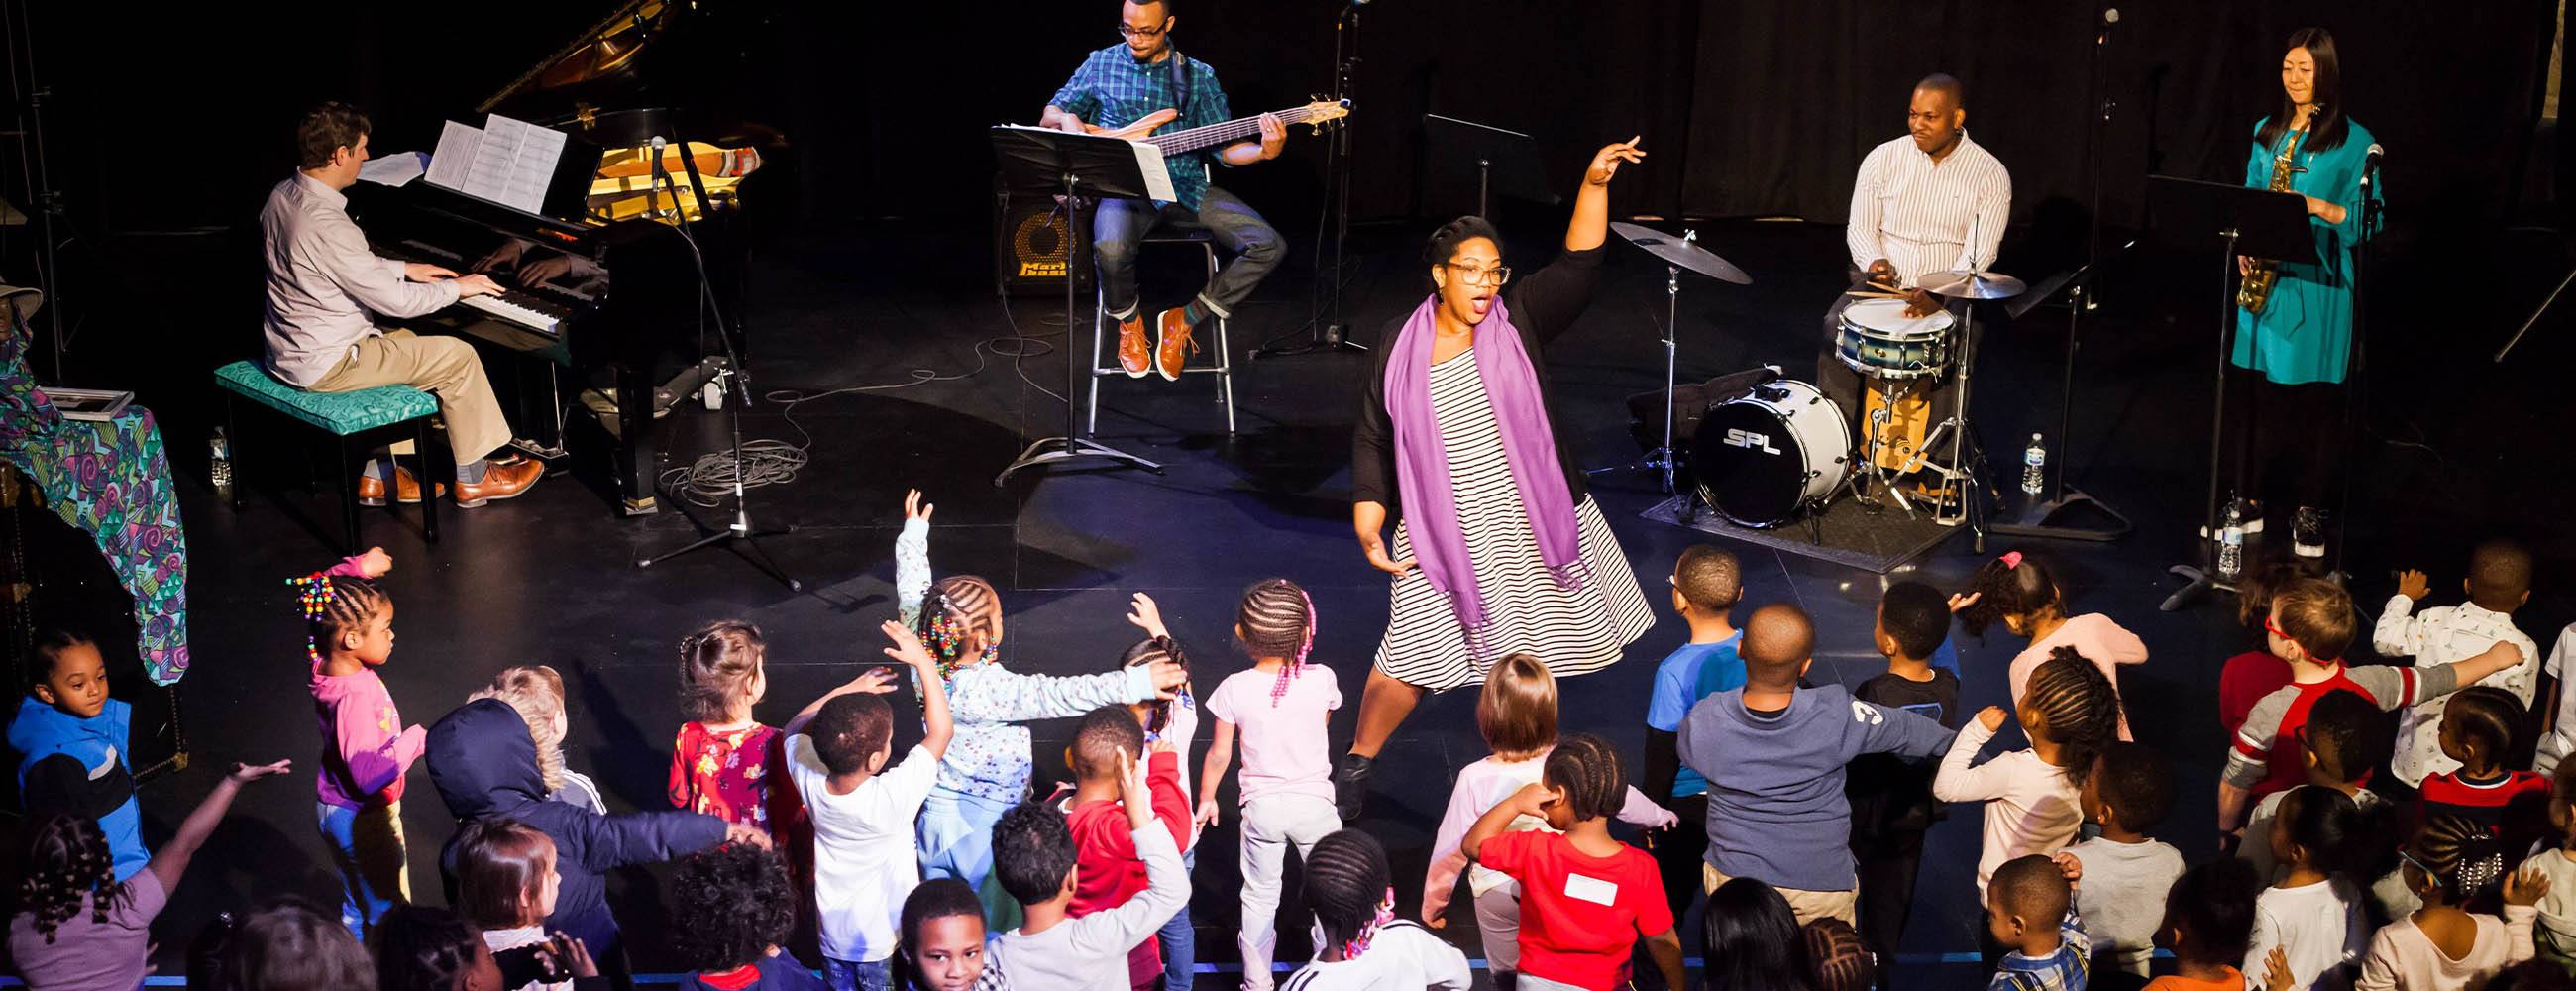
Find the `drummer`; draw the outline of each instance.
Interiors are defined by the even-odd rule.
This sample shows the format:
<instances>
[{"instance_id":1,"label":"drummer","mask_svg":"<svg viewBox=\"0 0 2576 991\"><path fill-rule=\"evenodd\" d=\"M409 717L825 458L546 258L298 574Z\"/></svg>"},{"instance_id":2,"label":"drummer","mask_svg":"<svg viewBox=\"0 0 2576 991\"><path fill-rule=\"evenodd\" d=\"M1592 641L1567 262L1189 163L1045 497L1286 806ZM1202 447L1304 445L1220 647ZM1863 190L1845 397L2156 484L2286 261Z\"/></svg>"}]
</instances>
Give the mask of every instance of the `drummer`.
<instances>
[{"instance_id":1,"label":"drummer","mask_svg":"<svg viewBox=\"0 0 2576 991\"><path fill-rule=\"evenodd\" d=\"M1921 80L1912 91L1908 115L1909 134L1875 147L1858 169L1846 234L1854 292L1873 281L1905 292L1909 316L1924 316L1944 307L1942 300L1918 288L1927 277L1951 270L1982 270L1993 262L2006 224L2012 194L2009 176L2001 162L1967 135L1961 83L1951 76L1936 73ZM1838 358L1839 318L1856 297L1845 294L1827 311L1817 370L1817 387L1858 423L1861 376Z\"/></svg>"}]
</instances>

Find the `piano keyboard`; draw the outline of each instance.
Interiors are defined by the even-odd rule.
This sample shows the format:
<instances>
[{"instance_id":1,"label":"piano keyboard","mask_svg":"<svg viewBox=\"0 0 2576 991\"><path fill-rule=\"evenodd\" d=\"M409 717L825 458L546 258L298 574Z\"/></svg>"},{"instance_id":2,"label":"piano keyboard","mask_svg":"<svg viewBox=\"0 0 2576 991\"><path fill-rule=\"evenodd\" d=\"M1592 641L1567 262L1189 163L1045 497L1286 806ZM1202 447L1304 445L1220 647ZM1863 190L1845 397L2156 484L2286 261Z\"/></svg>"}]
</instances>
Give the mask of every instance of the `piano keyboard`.
<instances>
[{"instance_id":1,"label":"piano keyboard","mask_svg":"<svg viewBox=\"0 0 2576 991\"><path fill-rule=\"evenodd\" d=\"M517 290L504 290L501 294L465 297L459 300L460 304L515 325L549 336L557 335L560 321L571 313L569 309Z\"/></svg>"}]
</instances>

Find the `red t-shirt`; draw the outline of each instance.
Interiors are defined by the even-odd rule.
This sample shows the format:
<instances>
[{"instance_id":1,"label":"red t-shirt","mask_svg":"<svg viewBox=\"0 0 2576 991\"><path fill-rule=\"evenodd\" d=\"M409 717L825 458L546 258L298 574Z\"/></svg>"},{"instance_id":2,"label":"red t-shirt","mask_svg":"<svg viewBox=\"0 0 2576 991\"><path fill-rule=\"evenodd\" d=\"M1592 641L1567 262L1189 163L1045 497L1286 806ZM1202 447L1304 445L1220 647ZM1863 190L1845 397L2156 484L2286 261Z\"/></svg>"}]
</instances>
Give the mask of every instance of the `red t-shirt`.
<instances>
[{"instance_id":1,"label":"red t-shirt","mask_svg":"<svg viewBox=\"0 0 2576 991\"><path fill-rule=\"evenodd\" d=\"M2463 780L2456 771L2430 775L2422 783L2420 819L2439 814L2459 815L2477 823L2506 841L2508 861L2518 861L2530 842L2546 829L2550 778L2532 771L2509 771L2501 779L2482 783Z\"/></svg>"},{"instance_id":2,"label":"red t-shirt","mask_svg":"<svg viewBox=\"0 0 2576 991\"><path fill-rule=\"evenodd\" d=\"M1097 799L1070 810L1067 823L1077 851L1076 891L1067 911L1074 918L1121 906L1149 886L1145 868L1137 851L1122 801ZM1178 756L1172 753L1153 753L1148 760L1148 787L1158 824L1170 830L1178 847L1188 847L1192 810L1178 783ZM1158 940L1148 938L1130 952L1130 977L1138 986L1160 979L1162 968Z\"/></svg>"},{"instance_id":3,"label":"red t-shirt","mask_svg":"<svg viewBox=\"0 0 2576 991\"><path fill-rule=\"evenodd\" d=\"M2272 691L2291 683L2293 677L2289 663L2265 651L2257 650L2229 658L2224 664L2219 689L2219 712L2225 732L2232 736L2239 731L2253 706Z\"/></svg>"},{"instance_id":4,"label":"red t-shirt","mask_svg":"<svg viewBox=\"0 0 2576 991\"><path fill-rule=\"evenodd\" d=\"M1625 846L1608 858L1582 854L1564 835L1533 830L1505 833L1484 842L1477 855L1480 865L1515 878L1521 885L1520 968L1524 973L1585 988L1610 988L1627 981L1636 940L1672 930L1674 921L1655 860L1644 852Z\"/></svg>"}]
</instances>

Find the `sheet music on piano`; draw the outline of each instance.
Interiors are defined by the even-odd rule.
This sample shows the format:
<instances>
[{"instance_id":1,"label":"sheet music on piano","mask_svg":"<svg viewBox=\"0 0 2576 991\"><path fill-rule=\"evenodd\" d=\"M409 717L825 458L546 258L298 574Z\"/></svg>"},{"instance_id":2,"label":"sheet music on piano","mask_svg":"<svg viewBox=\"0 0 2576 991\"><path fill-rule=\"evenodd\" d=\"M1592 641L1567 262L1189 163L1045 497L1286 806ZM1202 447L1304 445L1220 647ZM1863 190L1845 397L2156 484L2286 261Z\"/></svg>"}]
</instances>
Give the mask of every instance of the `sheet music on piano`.
<instances>
[{"instance_id":1,"label":"sheet music on piano","mask_svg":"<svg viewBox=\"0 0 2576 991\"><path fill-rule=\"evenodd\" d=\"M485 128L477 128L452 120L446 122L425 178L430 184L531 213L539 211L568 137L562 132L495 114L488 114Z\"/></svg>"}]
</instances>

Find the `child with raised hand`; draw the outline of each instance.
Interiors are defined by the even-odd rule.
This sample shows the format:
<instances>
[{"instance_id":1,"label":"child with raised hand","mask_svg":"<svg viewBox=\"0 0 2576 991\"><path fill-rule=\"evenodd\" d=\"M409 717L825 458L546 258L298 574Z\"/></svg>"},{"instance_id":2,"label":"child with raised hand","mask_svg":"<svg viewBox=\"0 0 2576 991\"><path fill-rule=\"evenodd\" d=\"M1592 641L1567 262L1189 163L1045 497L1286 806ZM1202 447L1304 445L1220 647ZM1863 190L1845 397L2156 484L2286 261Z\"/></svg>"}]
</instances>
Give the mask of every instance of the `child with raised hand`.
<instances>
[{"instance_id":1,"label":"child with raised hand","mask_svg":"<svg viewBox=\"0 0 2576 991\"><path fill-rule=\"evenodd\" d=\"M2548 776L2507 768L2516 730L2525 715L2520 704L2507 691L2482 684L2459 691L2444 703L2438 739L2443 753L2457 770L2433 773L2422 781L2423 816L2456 815L2472 820L2504 841L2508 866L2519 863L2525 850L2546 830L2546 809L2550 787Z\"/></svg>"},{"instance_id":2,"label":"child with raised hand","mask_svg":"<svg viewBox=\"0 0 2576 991\"><path fill-rule=\"evenodd\" d=\"M2502 642L2482 654L2450 664L2418 668L2383 666L2347 667L2341 659L2358 626L2351 601L2340 585L2319 579L2301 577L2273 592L2266 622L2267 649L2290 666L2293 680L2255 703L2235 737L2219 787L2217 825L2223 844L2234 842L2249 803L2304 781L2307 775L2296 741L2317 698L2336 690L2350 691L2386 711L2443 696L2520 661L2519 652Z\"/></svg>"},{"instance_id":3,"label":"child with raised hand","mask_svg":"<svg viewBox=\"0 0 2576 991\"><path fill-rule=\"evenodd\" d=\"M406 728L377 669L389 662L394 642L394 608L389 596L372 582L390 571L394 561L378 546L322 572L293 581L308 629L309 685L324 747L317 771L317 821L345 887L339 919L362 941L369 926L391 906L409 901L407 855L399 822L406 769L423 754L426 730L417 724Z\"/></svg>"},{"instance_id":4,"label":"child with raised hand","mask_svg":"<svg viewBox=\"0 0 2576 991\"><path fill-rule=\"evenodd\" d=\"M689 991L827 991L827 984L780 949L795 925L797 893L782 857L775 851L747 845L727 845L683 859L673 873L675 944L694 972L682 976L676 986Z\"/></svg>"},{"instance_id":5,"label":"child with raised hand","mask_svg":"<svg viewBox=\"0 0 2576 991\"><path fill-rule=\"evenodd\" d=\"M1863 754L1884 752L1922 760L1950 745L1953 732L1919 714L1858 701L1838 684L1801 688L1799 681L1812 661L1814 628L1804 613L1790 604L1770 604L1751 612L1741 648L1749 679L1743 688L1714 695L1693 708L1677 737L1682 760L1711 781L1703 887L1712 890L1731 877L1755 877L1777 888L1803 922L1824 914L1855 922L1857 876L1849 846L1851 809L1844 790L1848 764Z\"/></svg>"},{"instance_id":6,"label":"child with raised hand","mask_svg":"<svg viewBox=\"0 0 2576 991\"><path fill-rule=\"evenodd\" d=\"M1543 660L1526 653L1504 656L1489 670L1480 690L1476 712L1477 729L1493 753L1460 769L1437 832L1426 873L1421 903L1422 919L1433 930L1446 927L1446 912L1461 874L1467 874L1474 915L1490 971L1507 975L1516 971L1519 957L1520 887L1507 875L1471 861L1461 847L1468 830L1482 815L1543 778L1546 759L1558 742L1558 685ZM1634 788L1627 788L1617 817L1644 829L1669 830L1675 821L1674 815ZM1547 817L1533 816L1513 820L1513 829L1554 830Z\"/></svg>"},{"instance_id":7,"label":"child with raised hand","mask_svg":"<svg viewBox=\"0 0 2576 991\"><path fill-rule=\"evenodd\" d=\"M2275 859L2286 867L2280 881L2260 894L2255 903L2255 922L2241 970L2248 974L2268 973L2273 952L2280 949L2295 988L2308 988L2324 977L2341 982L2358 962L2369 938L2360 891L2347 873L2348 866L2366 853L2368 828L2351 799L2331 788L2303 785L2284 798L2271 837ZM2278 981L2254 982L2279 991Z\"/></svg>"},{"instance_id":8,"label":"child with raised hand","mask_svg":"<svg viewBox=\"0 0 2576 991\"><path fill-rule=\"evenodd\" d=\"M1395 916L1391 871L1384 849L1374 835L1346 828L1320 839L1303 859L1303 895L1314 917L1315 959L1286 980L1286 991L1416 991L1422 989L1468 991L1473 981L1466 955L1418 923Z\"/></svg>"},{"instance_id":9,"label":"child with raised hand","mask_svg":"<svg viewBox=\"0 0 2576 991\"><path fill-rule=\"evenodd\" d=\"M900 620L916 629L934 659L951 708L956 733L918 823L918 853L925 877L958 877L979 888L992 867L992 829L1002 813L1028 797L1034 757L1025 721L1079 717L1103 705L1123 705L1171 697L1188 677L1178 664L1161 663L1081 676L1024 675L1004 668L999 653L1004 631L999 593L989 581L970 575L952 575L932 581L927 542L933 507L914 489L905 497L905 522L894 547Z\"/></svg>"},{"instance_id":10,"label":"child with raised hand","mask_svg":"<svg viewBox=\"0 0 2576 991\"><path fill-rule=\"evenodd\" d=\"M493 954L471 923L449 908L406 905L392 909L374 926L369 948L376 965L377 991L494 991L502 986L503 977ZM192 974L191 986L198 986Z\"/></svg>"},{"instance_id":11,"label":"child with raised hand","mask_svg":"<svg viewBox=\"0 0 2576 991\"><path fill-rule=\"evenodd\" d=\"M892 762L893 711L880 695L893 690L892 673L882 668L870 669L811 702L784 726L787 775L802 799L814 829L815 895L827 983L837 991L890 985L895 922L902 900L920 880L910 833L953 735L952 718L931 657L908 627L889 621L880 628L893 643L884 654L908 666L918 677L924 714L924 739L898 762Z\"/></svg>"},{"instance_id":12,"label":"child with raised hand","mask_svg":"<svg viewBox=\"0 0 2576 991\"><path fill-rule=\"evenodd\" d=\"M2145 662L2149 657L2142 640L2100 612L2068 616L2062 590L2048 569L2039 561L2012 550L1982 565L1969 579L1969 591L1959 600L1961 625L1971 634L1981 636L1988 627L1998 623L2028 643L2011 661L2008 671L2010 697L2018 708L2034 671L2065 647L2088 659L2114 688L2117 740L2131 740L2127 718L2116 694L2117 667Z\"/></svg>"},{"instance_id":13,"label":"child with raised hand","mask_svg":"<svg viewBox=\"0 0 2576 991\"><path fill-rule=\"evenodd\" d=\"M2246 976L2235 966L2243 960L2253 931L2256 898L2264 885L2245 861L2224 857L2189 869L2174 882L2163 902L2163 919L2156 936L2156 945L2173 952L2176 972L2149 981L2145 991L2246 991Z\"/></svg>"},{"instance_id":14,"label":"child with raised hand","mask_svg":"<svg viewBox=\"0 0 2576 991\"><path fill-rule=\"evenodd\" d=\"M1932 797L1931 786L1937 767L1884 754L1867 754L1852 761L1845 788L1852 815L1851 848L1859 878L1858 933L1877 959L1892 966L1912 905L1927 830L1945 815L1945 805ZM1962 723L1957 676L1930 663L1947 636L1952 615L1942 595L1929 585L1912 581L1893 583L1883 594L1873 629L1873 643L1890 668L1854 689L1853 698L1883 707L1913 712L1954 730Z\"/></svg>"},{"instance_id":15,"label":"child with raised hand","mask_svg":"<svg viewBox=\"0 0 2576 991\"><path fill-rule=\"evenodd\" d=\"M2031 673L2027 692L2020 696L2018 716L2031 746L1971 767L1977 751L1999 731L2006 714L2000 707L1988 707L1958 733L1941 762L1932 785L1933 796L1943 801L1986 801L1978 881L1981 899L1994 872L2006 862L2029 855L2054 853L2075 839L2083 818L2078 791L2107 745L2113 742L2117 716L2115 693L2098 668L2071 648L2058 647L2054 657Z\"/></svg>"},{"instance_id":16,"label":"child with raised hand","mask_svg":"<svg viewBox=\"0 0 2576 991\"><path fill-rule=\"evenodd\" d=\"M99 821L55 811L29 820L18 831L23 840L8 927L8 948L19 977L31 988L138 988L150 970L151 923L167 904L191 860L226 815L242 784L290 771L291 763L284 760L264 765L236 765L181 823L172 838L150 857L145 867L122 881L114 875L114 852Z\"/></svg>"},{"instance_id":17,"label":"child with raised hand","mask_svg":"<svg viewBox=\"0 0 2576 991\"><path fill-rule=\"evenodd\" d=\"M1179 757L1171 742L1147 746L1141 729L1123 706L1105 706L1085 716L1064 756L1076 779L1075 789L1066 803L1068 828L1078 851L1078 881L1068 912L1076 919L1126 904L1151 883L1149 872L1126 827L1125 790L1119 763L1126 755L1146 753L1147 791L1159 827L1169 832L1176 850L1190 838L1190 802L1178 786ZM1164 971L1158 939L1146 939L1132 948L1130 961L1131 977L1136 987L1148 986Z\"/></svg>"},{"instance_id":18,"label":"child with raised hand","mask_svg":"<svg viewBox=\"0 0 2576 991\"><path fill-rule=\"evenodd\" d=\"M2397 592L2388 600L2373 631L2373 647L2385 657L2411 656L2418 668L2455 662L2481 653L2501 643L2512 645L2520 660L2480 682L2509 692L2523 709L2533 704L2540 673L2540 652L2532 640L2515 626L2511 615L2528 600L2533 573L2532 554L2517 543L2495 539L2478 545L2471 553L2463 585L2468 601L2459 605L2414 611L2431 593L2429 577L2419 569L2400 573ZM2443 707L2436 699L2401 710L2399 741L2391 772L2410 787L2419 787L2431 775L2458 770L2458 763L2440 743ZM2544 776L2564 749L2550 744L2556 734L2548 732L2536 754Z\"/></svg>"},{"instance_id":19,"label":"child with raised hand","mask_svg":"<svg viewBox=\"0 0 2576 991\"><path fill-rule=\"evenodd\" d=\"M2086 922L2097 964L2146 979L2163 913L2157 900L2185 871L2183 857L2172 845L2153 839L2147 832L2167 817L2174 803L2174 774L2164 755L2144 744L2116 740L2105 747L2078 792L2084 821L2099 826L2100 836L2068 846L2064 852L2082 863L2082 882L2077 893L2077 904Z\"/></svg>"},{"instance_id":20,"label":"child with raised hand","mask_svg":"<svg viewBox=\"0 0 2576 991\"><path fill-rule=\"evenodd\" d=\"M978 892L954 877L923 881L905 900L899 916L900 944L897 957L905 987L926 991L997 991L1008 986L997 967L989 959L991 941Z\"/></svg>"},{"instance_id":21,"label":"child with raised hand","mask_svg":"<svg viewBox=\"0 0 2576 991\"><path fill-rule=\"evenodd\" d=\"M1170 740L1178 758L1177 786L1184 795L1191 794L1188 752L1197 727L1202 706L1187 680L1176 689L1172 698L1131 704L1128 708L1139 720L1148 747ZM1128 668L1170 663L1188 671L1189 661L1180 643L1172 637L1150 595L1135 593L1128 620L1148 632L1148 638L1130 646L1121 656L1120 667ZM1165 991L1188 991L1195 980L1195 926L1187 904L1156 933L1163 959ZM1183 845L1184 870L1195 871L1195 844L1200 834L1200 823L1195 821Z\"/></svg>"},{"instance_id":22,"label":"child with raised hand","mask_svg":"<svg viewBox=\"0 0 2576 991\"><path fill-rule=\"evenodd\" d=\"M1045 802L1029 802L1011 808L996 822L992 837L996 878L1021 907L1024 921L1018 929L1002 934L991 947L990 963L1002 969L1012 987L1104 991L1123 991L1133 986L1129 961L1132 949L1150 942L1152 935L1189 897L1190 881L1181 864L1173 829L1156 822L1157 809L1148 780L1147 764L1119 751L1113 765L1132 848L1147 870L1148 886L1121 905L1075 918L1069 914L1079 876L1077 847L1063 813Z\"/></svg>"},{"instance_id":23,"label":"child with raised hand","mask_svg":"<svg viewBox=\"0 0 2576 991\"><path fill-rule=\"evenodd\" d=\"M1689 710L1708 695L1743 686L1746 670L1738 652L1742 635L1731 622L1731 611L1742 597L1741 567L1734 555L1717 545L1702 543L1683 549L1670 577L1672 611L1686 622L1690 637L1657 664L1645 719L1647 729L1640 789L1679 818L1676 829L1655 837L1649 848L1663 870L1662 878L1674 913L1681 916L1699 892L1699 875L1706 847L1707 782L1698 772L1680 765L1676 734Z\"/></svg>"},{"instance_id":24,"label":"child with raised hand","mask_svg":"<svg viewBox=\"0 0 2576 991\"><path fill-rule=\"evenodd\" d=\"M1238 937L1247 991L1265 991L1272 986L1271 964L1286 848L1294 845L1302 862L1317 842L1341 828L1332 784L1327 721L1343 700L1333 670L1307 661L1317 629L1311 596L1288 578L1271 578L1253 585L1241 599L1233 632L1254 664L1225 678L1207 697L1207 712L1215 719L1211 745L1200 780L1196 820L1210 826L1220 818L1216 796L1240 735L1244 762L1239 783L1242 928Z\"/></svg>"},{"instance_id":25,"label":"child with raised hand","mask_svg":"<svg viewBox=\"0 0 2576 991\"><path fill-rule=\"evenodd\" d=\"M765 641L757 626L737 619L713 622L683 639L679 646L679 703L688 720L678 731L673 751L667 796L674 807L716 816L730 824L748 825L776 837L777 827L794 814L793 790L771 772L783 762L783 732L759 722L752 711L766 694Z\"/></svg>"},{"instance_id":26,"label":"child with raised hand","mask_svg":"<svg viewBox=\"0 0 2576 991\"><path fill-rule=\"evenodd\" d=\"M1564 737L1547 755L1541 781L1527 786L1480 816L1461 842L1461 850L1472 861L1520 881L1519 988L1538 989L1615 987L1627 981L1637 941L1644 940L1668 987L1683 987L1681 948L1654 858L1611 837L1608 825L1628 789L1617 753L1605 740L1585 733ZM1546 820L1550 831L1510 830L1512 822L1523 816Z\"/></svg>"},{"instance_id":27,"label":"child with raised hand","mask_svg":"<svg viewBox=\"0 0 2576 991\"><path fill-rule=\"evenodd\" d=\"M2372 940L2356 991L2463 991L2483 985L2504 968L2533 957L2534 904L2549 890L2549 879L2537 871L2509 875L2501 844L2483 826L2459 816L2435 815L2420 828L2404 853L2403 877L2424 907L2383 927ZM2504 918L2467 912L2464 906L2480 897L2501 878L2504 883Z\"/></svg>"},{"instance_id":28,"label":"child with raised hand","mask_svg":"<svg viewBox=\"0 0 2576 991\"><path fill-rule=\"evenodd\" d=\"M565 766L562 743L568 735L567 697L561 674L549 665L522 665L501 669L488 687L475 691L467 700L490 698L504 702L518 712L529 727L549 801L560 802L598 814L606 814L604 797L590 777Z\"/></svg>"},{"instance_id":29,"label":"child with raised hand","mask_svg":"<svg viewBox=\"0 0 2576 991\"><path fill-rule=\"evenodd\" d=\"M2070 856L2033 854L2015 858L1997 867L1984 893L1987 935L2006 950L1987 991L2085 991L2090 977L2089 941L2076 900L2082 872L2080 863Z\"/></svg>"},{"instance_id":30,"label":"child with raised hand","mask_svg":"<svg viewBox=\"0 0 2576 991\"><path fill-rule=\"evenodd\" d=\"M96 821L111 853L114 881L128 881L147 865L150 855L140 836L141 817L129 761L131 704L111 698L103 658L93 639L68 629L38 632L20 669L28 679L27 693L7 730L8 744L20 754L18 777L24 811L30 820L52 813Z\"/></svg>"}]
</instances>

